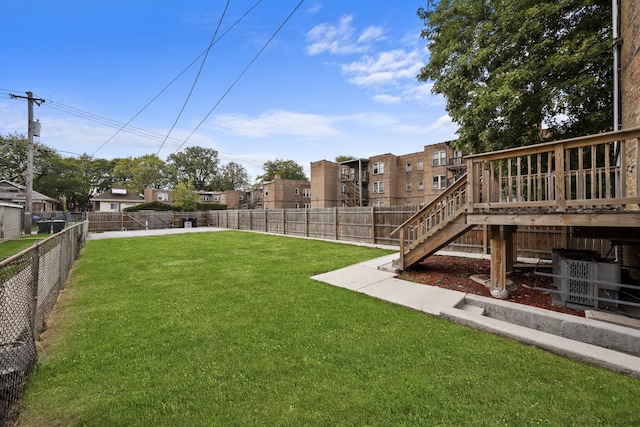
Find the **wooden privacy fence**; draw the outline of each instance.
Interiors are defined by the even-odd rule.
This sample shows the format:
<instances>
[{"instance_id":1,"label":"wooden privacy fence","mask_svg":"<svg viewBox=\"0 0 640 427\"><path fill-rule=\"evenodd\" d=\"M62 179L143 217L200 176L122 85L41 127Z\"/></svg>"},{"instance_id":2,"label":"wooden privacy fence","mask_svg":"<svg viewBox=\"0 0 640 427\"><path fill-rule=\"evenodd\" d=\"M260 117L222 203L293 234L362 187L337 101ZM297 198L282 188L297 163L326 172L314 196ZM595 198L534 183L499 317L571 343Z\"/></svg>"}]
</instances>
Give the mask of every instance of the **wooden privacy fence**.
<instances>
[{"instance_id":1,"label":"wooden privacy fence","mask_svg":"<svg viewBox=\"0 0 640 427\"><path fill-rule=\"evenodd\" d=\"M352 208L325 208L274 210L243 210L209 211L208 216L208 225L214 227L265 232L270 233L324 239L350 241L392 245L397 245L399 240L389 237L390 232L415 213L414 209L403 207L356 207Z\"/></svg>"},{"instance_id":2,"label":"wooden privacy fence","mask_svg":"<svg viewBox=\"0 0 640 427\"><path fill-rule=\"evenodd\" d=\"M183 227L188 220L193 227L204 226L323 239L369 243L394 246L399 246L398 236L390 236L391 232L416 213L416 208L400 207L360 207L266 210L222 210L195 212L167 212L145 211L132 213L120 212L88 212L89 232L175 228ZM609 250L609 241L597 239L575 239L566 228L545 226L520 226L517 231L516 240L518 257L535 258L552 258L552 248L592 249L604 254ZM447 246L445 250L460 252L482 254L489 253L489 236L486 226L477 226Z\"/></svg>"}]
</instances>

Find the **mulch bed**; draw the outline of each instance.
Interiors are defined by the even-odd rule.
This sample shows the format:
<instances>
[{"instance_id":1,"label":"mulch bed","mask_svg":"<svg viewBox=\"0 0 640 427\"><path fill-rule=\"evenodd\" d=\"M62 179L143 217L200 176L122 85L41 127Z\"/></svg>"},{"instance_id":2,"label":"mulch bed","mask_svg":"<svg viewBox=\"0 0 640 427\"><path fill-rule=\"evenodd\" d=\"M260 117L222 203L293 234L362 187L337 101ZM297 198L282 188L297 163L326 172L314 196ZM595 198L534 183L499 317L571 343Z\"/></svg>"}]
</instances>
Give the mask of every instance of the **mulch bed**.
<instances>
[{"instance_id":1,"label":"mulch bed","mask_svg":"<svg viewBox=\"0 0 640 427\"><path fill-rule=\"evenodd\" d=\"M491 297L489 288L469 278L473 275L490 275L490 261L470 258L435 255L428 258L400 275L400 279L459 291L484 296ZM535 274L535 265L530 266L514 268L514 271L507 276L517 287L517 291L511 293L508 301L573 315L584 317L583 311L564 308L552 305L551 296L548 292L535 290L534 287L548 287L554 279Z\"/></svg>"}]
</instances>

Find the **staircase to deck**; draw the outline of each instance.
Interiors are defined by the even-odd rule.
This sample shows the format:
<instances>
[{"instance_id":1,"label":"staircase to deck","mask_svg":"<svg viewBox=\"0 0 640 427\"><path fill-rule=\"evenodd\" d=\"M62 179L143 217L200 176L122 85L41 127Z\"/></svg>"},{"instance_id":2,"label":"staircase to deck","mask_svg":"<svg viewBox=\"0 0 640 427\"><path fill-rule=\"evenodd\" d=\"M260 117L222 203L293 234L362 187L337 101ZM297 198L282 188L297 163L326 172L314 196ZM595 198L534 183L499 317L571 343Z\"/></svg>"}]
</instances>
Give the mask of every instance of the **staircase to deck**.
<instances>
[{"instance_id":1,"label":"staircase to deck","mask_svg":"<svg viewBox=\"0 0 640 427\"><path fill-rule=\"evenodd\" d=\"M391 234L400 234L400 257L392 263L393 269L404 270L421 261L444 247L472 228L474 224L467 224L466 218L467 204L466 192L467 186L467 178L465 174L441 194L395 230Z\"/></svg>"}]
</instances>

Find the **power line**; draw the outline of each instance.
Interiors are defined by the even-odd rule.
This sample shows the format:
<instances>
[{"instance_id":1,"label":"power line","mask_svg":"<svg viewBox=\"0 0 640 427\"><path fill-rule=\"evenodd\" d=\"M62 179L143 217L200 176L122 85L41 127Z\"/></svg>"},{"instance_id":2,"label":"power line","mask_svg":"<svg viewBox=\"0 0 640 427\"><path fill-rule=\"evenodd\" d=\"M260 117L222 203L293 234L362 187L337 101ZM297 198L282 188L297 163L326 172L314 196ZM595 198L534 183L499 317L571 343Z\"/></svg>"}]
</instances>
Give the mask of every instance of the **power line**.
<instances>
[{"instance_id":1,"label":"power line","mask_svg":"<svg viewBox=\"0 0 640 427\"><path fill-rule=\"evenodd\" d=\"M288 21L295 13L305 0L300 0L300 1L287 17L267 41L249 63L243 70L230 86L224 94L223 94L206 115L191 133L176 150L176 152L187 142L214 111L221 102L248 70L253 64Z\"/></svg>"},{"instance_id":2,"label":"power line","mask_svg":"<svg viewBox=\"0 0 640 427\"><path fill-rule=\"evenodd\" d=\"M43 106L52 108L64 113L71 115L109 127L118 128L124 132L158 142L162 141L164 135L137 127L127 126L115 120L54 101L48 100ZM217 151L221 157L240 160L247 163L262 164L259 161L228 153ZM168 142L170 145L177 146L181 143L181 139L171 138ZM79 155L81 154L69 152L67 153ZM93 152L89 157L95 157ZM62 152L62 150L57 150Z\"/></svg>"},{"instance_id":3,"label":"power line","mask_svg":"<svg viewBox=\"0 0 640 427\"><path fill-rule=\"evenodd\" d=\"M161 95L171 86L203 56L207 53L210 48L209 46L173 79L156 95L146 104L128 121L119 129L116 132L91 154L93 156L116 136L136 118L143 112ZM223 38L240 22L260 4L263 0L258 0L217 39L215 40L214 45L220 41Z\"/></svg>"},{"instance_id":4,"label":"power line","mask_svg":"<svg viewBox=\"0 0 640 427\"><path fill-rule=\"evenodd\" d=\"M210 43L207 49L198 71L188 94L175 120L158 150L157 154L158 156L167 139L177 124L185 109L194 90L203 68L209 53L209 52L215 41L216 36L222 23L227 10L231 0L227 0L227 2L213 35Z\"/></svg>"}]
</instances>

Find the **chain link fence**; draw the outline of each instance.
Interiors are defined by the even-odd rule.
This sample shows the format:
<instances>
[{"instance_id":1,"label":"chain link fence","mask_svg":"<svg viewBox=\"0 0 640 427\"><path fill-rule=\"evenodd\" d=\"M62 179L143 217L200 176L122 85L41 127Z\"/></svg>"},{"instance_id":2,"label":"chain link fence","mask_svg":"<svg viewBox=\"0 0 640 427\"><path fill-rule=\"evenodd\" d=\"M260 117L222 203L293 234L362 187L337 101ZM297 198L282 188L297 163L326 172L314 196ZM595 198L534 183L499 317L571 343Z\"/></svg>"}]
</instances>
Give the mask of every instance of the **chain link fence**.
<instances>
[{"instance_id":1,"label":"chain link fence","mask_svg":"<svg viewBox=\"0 0 640 427\"><path fill-rule=\"evenodd\" d=\"M28 377L31 373L37 359L35 344L38 334L44 329L46 320L51 311L75 261L85 243L89 223L85 221L62 231L5 260L0 261L0 425L7 425L17 416L17 408Z\"/></svg>"}]
</instances>

